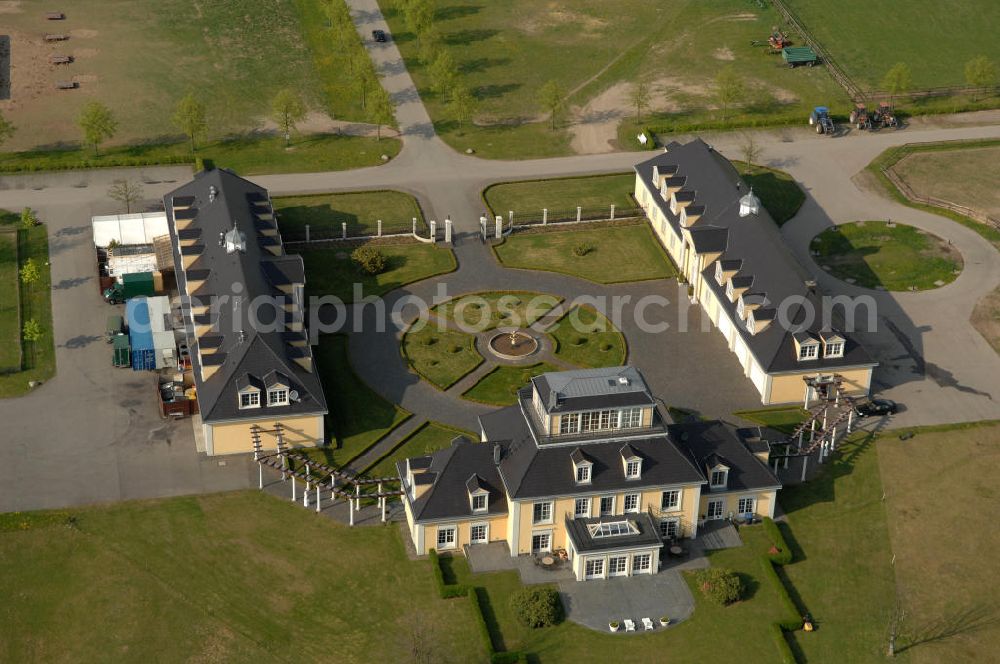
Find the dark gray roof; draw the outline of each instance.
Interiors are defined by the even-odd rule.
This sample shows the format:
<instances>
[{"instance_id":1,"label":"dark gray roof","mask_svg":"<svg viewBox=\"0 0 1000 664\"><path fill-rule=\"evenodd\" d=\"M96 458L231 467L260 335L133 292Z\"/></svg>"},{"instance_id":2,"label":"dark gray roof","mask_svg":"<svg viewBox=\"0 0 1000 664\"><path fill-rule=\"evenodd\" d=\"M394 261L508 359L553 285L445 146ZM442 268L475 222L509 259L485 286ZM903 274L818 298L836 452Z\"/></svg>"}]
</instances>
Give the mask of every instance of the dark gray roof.
<instances>
[{"instance_id":1,"label":"dark gray roof","mask_svg":"<svg viewBox=\"0 0 1000 664\"><path fill-rule=\"evenodd\" d=\"M550 413L583 410L601 407L610 408L629 406L649 405L654 403L641 373L633 367L625 366L545 373L532 378L532 384L542 400L546 412Z\"/></svg>"},{"instance_id":2,"label":"dark gray roof","mask_svg":"<svg viewBox=\"0 0 1000 664\"><path fill-rule=\"evenodd\" d=\"M575 549L582 553L639 547L644 546L657 547L663 544L656 525L648 513L638 513L621 516L613 516L566 519L567 533L572 541ZM638 532L622 535L615 535L603 537L592 537L590 530L591 525L616 522L626 521L635 527Z\"/></svg>"},{"instance_id":3,"label":"dark gray roof","mask_svg":"<svg viewBox=\"0 0 1000 664\"><path fill-rule=\"evenodd\" d=\"M409 493L404 498L410 502L415 521L434 521L455 518L467 518L473 516L469 497L470 485L476 475L474 486L489 491L487 512L475 515L498 515L507 513L506 499L493 457L493 444L473 442L462 436L455 439L450 447L438 451L429 457L419 457L410 460L411 466L416 462L423 466L423 460L429 458L430 462L423 473L417 474L413 478L433 484L421 497L414 501ZM406 459L396 463L397 472L404 483L407 475Z\"/></svg>"},{"instance_id":4,"label":"dark gray roof","mask_svg":"<svg viewBox=\"0 0 1000 664\"><path fill-rule=\"evenodd\" d=\"M692 460L702 468L710 467L720 462L729 467L727 491L764 489L774 487L780 487L781 483L771 470L763 462L756 458L737 432L737 427L721 421L715 421L675 424L668 427L670 436L686 448Z\"/></svg>"},{"instance_id":5,"label":"dark gray roof","mask_svg":"<svg viewBox=\"0 0 1000 664\"><path fill-rule=\"evenodd\" d=\"M258 296L284 295L276 286L291 284L291 278L304 277L301 256L284 254L279 239L275 238L278 255L261 249L256 239L273 218L266 190L224 169L199 172L192 181L167 194L164 199L172 241L179 291L185 292L188 277L206 282L198 290L204 293L233 296L235 283L242 286L239 296L246 303ZM191 353L202 419L207 422L237 419L279 418L290 415L327 413L327 406L317 372L304 369L294 358L310 356L310 349L290 346L281 332L266 323L290 319L285 313L264 307L260 313L265 329L256 329L249 321L249 306L241 306L242 317L236 321L232 306L224 306L208 321L215 327L205 339L204 348L219 348L215 354ZM263 399L261 408L240 410L236 394L241 377L248 376L260 379L274 371L282 373L300 398L286 406L267 406ZM183 253L198 256L185 273L177 247L177 231L173 222L175 211L178 218L194 219L194 227L200 229L203 243ZM228 253L217 239L234 229L246 235L245 252ZM220 367L208 380L201 380L201 363ZM191 207L174 211L175 203ZM216 193L212 201L208 192L213 186ZM298 321L300 314L290 317Z\"/></svg>"},{"instance_id":6,"label":"dark gray roof","mask_svg":"<svg viewBox=\"0 0 1000 664\"><path fill-rule=\"evenodd\" d=\"M704 208L703 213L689 228L696 250L706 253L722 252L721 259L729 269L735 269L737 260L739 271L733 278L734 285L752 286L755 292L765 295L773 308L790 297L806 297L814 305L818 303L817 295L810 290L811 276L792 256L768 212L762 207L757 216L739 217L739 200L748 190L735 168L699 138L685 144L671 143L665 152L636 166L636 172L669 224L670 229L679 240L682 236L680 218L670 211L669 201L664 201L652 179L655 166L661 174L669 172L677 174L668 180L668 184L683 178L684 191L678 193L679 200L687 199L690 191L694 193L694 204ZM736 314L737 303L731 303L725 293L725 286L715 281L715 263L703 272L704 280L736 325L737 330L763 368L769 372L804 370L875 364L858 343L849 338L844 357L804 363L798 362L791 336L779 324L772 324L752 335ZM794 323L803 320L804 305L795 303L788 311ZM774 319L773 311L761 310L760 319Z\"/></svg>"}]
</instances>

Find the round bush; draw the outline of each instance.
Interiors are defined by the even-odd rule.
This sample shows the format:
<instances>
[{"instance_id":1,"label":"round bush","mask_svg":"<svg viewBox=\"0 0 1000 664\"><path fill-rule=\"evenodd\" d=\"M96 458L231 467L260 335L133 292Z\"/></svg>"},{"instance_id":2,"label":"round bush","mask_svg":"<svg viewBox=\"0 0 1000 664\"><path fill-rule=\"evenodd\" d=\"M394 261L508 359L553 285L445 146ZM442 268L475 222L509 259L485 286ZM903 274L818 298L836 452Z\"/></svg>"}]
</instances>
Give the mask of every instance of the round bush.
<instances>
[{"instance_id":1,"label":"round bush","mask_svg":"<svg viewBox=\"0 0 1000 664\"><path fill-rule=\"evenodd\" d=\"M352 259L364 273L371 275L376 275L384 272L387 267L387 260L384 254L376 247L369 245L363 245L353 250L351 254Z\"/></svg>"},{"instance_id":2,"label":"round bush","mask_svg":"<svg viewBox=\"0 0 1000 664\"><path fill-rule=\"evenodd\" d=\"M453 345L449 348L449 352L453 354L457 354L463 351L463 347L459 345Z\"/></svg>"},{"instance_id":3,"label":"round bush","mask_svg":"<svg viewBox=\"0 0 1000 664\"><path fill-rule=\"evenodd\" d=\"M595 250L595 245L590 242L582 242L573 247L573 251L574 255L578 257L582 257L587 255Z\"/></svg>"},{"instance_id":4,"label":"round bush","mask_svg":"<svg viewBox=\"0 0 1000 664\"><path fill-rule=\"evenodd\" d=\"M719 605L727 605L742 599L745 590L742 580L738 574L729 569L713 567L699 571L696 575L697 585L708 599Z\"/></svg>"},{"instance_id":5,"label":"round bush","mask_svg":"<svg viewBox=\"0 0 1000 664\"><path fill-rule=\"evenodd\" d=\"M601 345L600 349L605 352L612 350L613 346L613 345L609 343L605 343Z\"/></svg>"},{"instance_id":6,"label":"round bush","mask_svg":"<svg viewBox=\"0 0 1000 664\"><path fill-rule=\"evenodd\" d=\"M558 592L552 588L538 587L525 587L512 594L509 600L511 608L521 623L528 627L536 628L556 625L562 621L564 615L561 601Z\"/></svg>"},{"instance_id":7,"label":"round bush","mask_svg":"<svg viewBox=\"0 0 1000 664\"><path fill-rule=\"evenodd\" d=\"M438 338L436 337L430 336L423 340L423 344L426 346L430 346L434 345L438 342Z\"/></svg>"},{"instance_id":8,"label":"round bush","mask_svg":"<svg viewBox=\"0 0 1000 664\"><path fill-rule=\"evenodd\" d=\"M571 343L575 346L580 346L584 345L587 341L587 339L583 337L575 337Z\"/></svg>"}]
</instances>

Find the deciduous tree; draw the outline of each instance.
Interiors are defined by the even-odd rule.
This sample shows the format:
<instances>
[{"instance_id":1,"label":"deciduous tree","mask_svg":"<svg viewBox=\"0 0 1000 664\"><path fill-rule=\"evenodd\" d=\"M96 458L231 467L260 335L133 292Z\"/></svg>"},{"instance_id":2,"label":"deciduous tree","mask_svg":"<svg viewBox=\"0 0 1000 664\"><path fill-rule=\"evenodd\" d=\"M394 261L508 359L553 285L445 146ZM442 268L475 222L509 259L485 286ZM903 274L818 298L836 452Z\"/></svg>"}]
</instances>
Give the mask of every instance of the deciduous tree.
<instances>
[{"instance_id":1,"label":"deciduous tree","mask_svg":"<svg viewBox=\"0 0 1000 664\"><path fill-rule=\"evenodd\" d=\"M196 140L205 134L207 127L206 110L204 105L193 93L189 92L178 103L172 118L173 124L185 134L189 139L192 152L196 151Z\"/></svg>"},{"instance_id":2,"label":"deciduous tree","mask_svg":"<svg viewBox=\"0 0 1000 664\"><path fill-rule=\"evenodd\" d=\"M980 55L968 61L965 66L965 76L966 80L970 86L982 88L990 88L997 84L997 65L985 55ZM975 101L975 94L972 99Z\"/></svg>"},{"instance_id":3,"label":"deciduous tree","mask_svg":"<svg viewBox=\"0 0 1000 664\"><path fill-rule=\"evenodd\" d=\"M272 101L272 117L284 135L286 146L290 143L290 134L306 115L306 107L300 95L290 88L282 88L275 96Z\"/></svg>"},{"instance_id":4,"label":"deciduous tree","mask_svg":"<svg viewBox=\"0 0 1000 664\"><path fill-rule=\"evenodd\" d=\"M430 67L429 72L431 78L432 90L439 95L444 95L450 90L457 76L457 68L454 60L451 54L446 50L441 50L437 55Z\"/></svg>"},{"instance_id":5,"label":"deciduous tree","mask_svg":"<svg viewBox=\"0 0 1000 664\"><path fill-rule=\"evenodd\" d=\"M131 213L131 207L143 197L143 188L141 182L124 179L119 179L114 181L108 190L108 196L114 200L122 204L125 209L126 214Z\"/></svg>"},{"instance_id":6,"label":"deciduous tree","mask_svg":"<svg viewBox=\"0 0 1000 664\"><path fill-rule=\"evenodd\" d=\"M463 84L456 84L451 91L448 104L451 112L460 125L464 125L470 119L475 107L475 98L467 85Z\"/></svg>"},{"instance_id":7,"label":"deciduous tree","mask_svg":"<svg viewBox=\"0 0 1000 664\"><path fill-rule=\"evenodd\" d=\"M761 151L761 147L757 144L753 135L748 133L744 135L744 140L741 146L741 151L745 164L745 174L750 174L753 163L759 158Z\"/></svg>"},{"instance_id":8,"label":"deciduous tree","mask_svg":"<svg viewBox=\"0 0 1000 664\"><path fill-rule=\"evenodd\" d=\"M910 89L912 85L911 71L908 65L903 62L898 62L889 69L883 78L882 82L882 86L890 96L890 101L892 101L895 95L906 91Z\"/></svg>"},{"instance_id":9,"label":"deciduous tree","mask_svg":"<svg viewBox=\"0 0 1000 664\"><path fill-rule=\"evenodd\" d=\"M114 136L118 128L118 124L111 110L105 105L98 101L91 101L84 106L78 118L78 124L84 133L85 142L93 146L95 155L99 155L99 147L100 143Z\"/></svg>"},{"instance_id":10,"label":"deciduous tree","mask_svg":"<svg viewBox=\"0 0 1000 664\"><path fill-rule=\"evenodd\" d=\"M650 106L651 98L651 94L649 86L647 83L640 81L633 86L630 95L630 101L636 110L636 122L642 122L642 111Z\"/></svg>"},{"instance_id":11,"label":"deciduous tree","mask_svg":"<svg viewBox=\"0 0 1000 664\"><path fill-rule=\"evenodd\" d=\"M556 80L550 80L541 87L539 94L539 102L543 109L549 114L550 122L550 129L554 130L558 121L561 116L565 106L565 91Z\"/></svg>"},{"instance_id":12,"label":"deciduous tree","mask_svg":"<svg viewBox=\"0 0 1000 664\"><path fill-rule=\"evenodd\" d=\"M377 124L377 140L381 139L381 126L391 124L394 118L394 111L391 99L387 91L380 84L376 84L370 95L370 111L371 119Z\"/></svg>"},{"instance_id":13,"label":"deciduous tree","mask_svg":"<svg viewBox=\"0 0 1000 664\"><path fill-rule=\"evenodd\" d=\"M28 296L25 301L29 304L28 309L30 310L31 297L34 285L41 279L41 270L37 262L34 258L27 258L23 264L19 272L20 281L24 285L28 292Z\"/></svg>"},{"instance_id":14,"label":"deciduous tree","mask_svg":"<svg viewBox=\"0 0 1000 664\"><path fill-rule=\"evenodd\" d=\"M40 341L43 335L43 329L39 322L33 318L29 318L23 323L22 336L23 340L31 344L31 348L32 364L34 364L35 358L35 344Z\"/></svg>"},{"instance_id":15,"label":"deciduous tree","mask_svg":"<svg viewBox=\"0 0 1000 664\"><path fill-rule=\"evenodd\" d=\"M742 81L732 66L727 66L722 68L716 76L715 82L716 86L716 95L717 101L722 112L722 121L727 122L729 109L743 101L746 93L746 89Z\"/></svg>"},{"instance_id":16,"label":"deciduous tree","mask_svg":"<svg viewBox=\"0 0 1000 664\"><path fill-rule=\"evenodd\" d=\"M408 0L404 10L404 16L408 29L414 34L419 36L430 27L433 21L434 8L430 0Z\"/></svg>"}]
</instances>

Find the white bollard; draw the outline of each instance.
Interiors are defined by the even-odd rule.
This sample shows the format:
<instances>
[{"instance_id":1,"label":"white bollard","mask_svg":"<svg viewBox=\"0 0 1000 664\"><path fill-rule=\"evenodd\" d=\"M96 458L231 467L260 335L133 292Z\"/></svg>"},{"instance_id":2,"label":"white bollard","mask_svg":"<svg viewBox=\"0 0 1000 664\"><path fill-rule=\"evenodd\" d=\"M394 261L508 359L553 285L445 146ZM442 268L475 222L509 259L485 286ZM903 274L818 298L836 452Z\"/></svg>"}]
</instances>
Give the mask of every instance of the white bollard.
<instances>
[{"instance_id":1,"label":"white bollard","mask_svg":"<svg viewBox=\"0 0 1000 664\"><path fill-rule=\"evenodd\" d=\"M430 233L430 238L432 242L436 242L436 221L432 219L429 223Z\"/></svg>"},{"instance_id":2,"label":"white bollard","mask_svg":"<svg viewBox=\"0 0 1000 664\"><path fill-rule=\"evenodd\" d=\"M318 514L321 510L321 501L320 486L317 482L315 489L316 493L315 497L316 507L316 511Z\"/></svg>"},{"instance_id":3,"label":"white bollard","mask_svg":"<svg viewBox=\"0 0 1000 664\"><path fill-rule=\"evenodd\" d=\"M543 226L547 224L547 215L548 211L547 208L543 208L542 222Z\"/></svg>"},{"instance_id":4,"label":"white bollard","mask_svg":"<svg viewBox=\"0 0 1000 664\"><path fill-rule=\"evenodd\" d=\"M445 243L450 244L452 243L452 220L449 218L445 218L445 237L444 239Z\"/></svg>"},{"instance_id":5,"label":"white bollard","mask_svg":"<svg viewBox=\"0 0 1000 664\"><path fill-rule=\"evenodd\" d=\"M508 215L509 213L509 223L512 227L513 223L514 217L514 212L513 210L509 210Z\"/></svg>"},{"instance_id":6,"label":"white bollard","mask_svg":"<svg viewBox=\"0 0 1000 664\"><path fill-rule=\"evenodd\" d=\"M582 216L582 207L578 206L577 209L576 221L580 223Z\"/></svg>"},{"instance_id":7,"label":"white bollard","mask_svg":"<svg viewBox=\"0 0 1000 664\"><path fill-rule=\"evenodd\" d=\"M611 204L610 209L610 219L612 222L615 218L615 204Z\"/></svg>"},{"instance_id":8,"label":"white bollard","mask_svg":"<svg viewBox=\"0 0 1000 664\"><path fill-rule=\"evenodd\" d=\"M377 223L377 236L380 237L382 236L382 220L378 218Z\"/></svg>"},{"instance_id":9,"label":"white bollard","mask_svg":"<svg viewBox=\"0 0 1000 664\"><path fill-rule=\"evenodd\" d=\"M296 497L296 480L294 475L292 475L292 502L296 502L297 498Z\"/></svg>"},{"instance_id":10,"label":"white bollard","mask_svg":"<svg viewBox=\"0 0 1000 664\"><path fill-rule=\"evenodd\" d=\"M342 222L342 239L346 239L347 237L347 224L346 222Z\"/></svg>"},{"instance_id":11,"label":"white bollard","mask_svg":"<svg viewBox=\"0 0 1000 664\"><path fill-rule=\"evenodd\" d=\"M412 221L412 233L415 237L416 236L417 230L417 218L413 216Z\"/></svg>"},{"instance_id":12,"label":"white bollard","mask_svg":"<svg viewBox=\"0 0 1000 664\"><path fill-rule=\"evenodd\" d=\"M503 234L503 216L497 215L495 219L496 234L496 238L498 239L502 238Z\"/></svg>"},{"instance_id":13,"label":"white bollard","mask_svg":"<svg viewBox=\"0 0 1000 664\"><path fill-rule=\"evenodd\" d=\"M488 239L488 234L487 225L488 221L485 216L481 216L480 219L481 232L482 240L485 241Z\"/></svg>"},{"instance_id":14,"label":"white bollard","mask_svg":"<svg viewBox=\"0 0 1000 664\"><path fill-rule=\"evenodd\" d=\"M311 488L310 484L307 480L303 493L303 502L302 500L303 507L309 507L309 492Z\"/></svg>"}]
</instances>

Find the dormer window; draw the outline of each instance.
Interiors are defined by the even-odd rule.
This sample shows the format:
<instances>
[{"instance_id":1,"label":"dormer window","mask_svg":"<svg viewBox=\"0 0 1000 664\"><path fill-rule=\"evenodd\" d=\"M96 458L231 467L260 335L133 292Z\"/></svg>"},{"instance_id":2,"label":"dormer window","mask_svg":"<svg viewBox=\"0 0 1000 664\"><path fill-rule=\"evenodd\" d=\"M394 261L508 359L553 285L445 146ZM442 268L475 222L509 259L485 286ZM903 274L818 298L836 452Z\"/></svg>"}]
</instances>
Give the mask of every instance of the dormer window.
<instances>
[{"instance_id":1,"label":"dormer window","mask_svg":"<svg viewBox=\"0 0 1000 664\"><path fill-rule=\"evenodd\" d=\"M809 341L801 344L799 348L799 361L816 359L818 356L819 344L815 341Z\"/></svg>"},{"instance_id":2,"label":"dormer window","mask_svg":"<svg viewBox=\"0 0 1000 664\"><path fill-rule=\"evenodd\" d=\"M625 479L638 479L641 477L642 465L642 460L630 445L625 445L621 450Z\"/></svg>"},{"instance_id":3,"label":"dormer window","mask_svg":"<svg viewBox=\"0 0 1000 664\"><path fill-rule=\"evenodd\" d=\"M488 511L488 505L489 491L487 486L477 474L472 474L466 482L470 503L470 508L473 513L484 513Z\"/></svg>"},{"instance_id":4,"label":"dormer window","mask_svg":"<svg viewBox=\"0 0 1000 664\"><path fill-rule=\"evenodd\" d=\"M734 298L734 290L731 278L726 285L726 293L727 297L731 302Z\"/></svg>"},{"instance_id":5,"label":"dormer window","mask_svg":"<svg viewBox=\"0 0 1000 664\"><path fill-rule=\"evenodd\" d=\"M576 466L576 482L579 484L586 484L591 482L591 472L592 468L591 464L587 463Z\"/></svg>"},{"instance_id":6,"label":"dormer window","mask_svg":"<svg viewBox=\"0 0 1000 664\"><path fill-rule=\"evenodd\" d=\"M715 279L718 284L721 285L725 282L724 273L721 261L717 261L715 265Z\"/></svg>"},{"instance_id":7,"label":"dormer window","mask_svg":"<svg viewBox=\"0 0 1000 664\"><path fill-rule=\"evenodd\" d=\"M753 312L751 312L747 318L747 328L751 335L754 335L756 332L756 327Z\"/></svg>"},{"instance_id":8,"label":"dormer window","mask_svg":"<svg viewBox=\"0 0 1000 664\"><path fill-rule=\"evenodd\" d=\"M256 389L252 388L239 393L239 406L241 409L260 408L260 391Z\"/></svg>"},{"instance_id":9,"label":"dormer window","mask_svg":"<svg viewBox=\"0 0 1000 664\"><path fill-rule=\"evenodd\" d=\"M471 507L473 512L476 513L487 511L487 493L480 493L472 496L471 499Z\"/></svg>"},{"instance_id":10,"label":"dormer window","mask_svg":"<svg viewBox=\"0 0 1000 664\"><path fill-rule=\"evenodd\" d=\"M829 342L825 344L824 357L842 357L844 349L844 342Z\"/></svg>"},{"instance_id":11,"label":"dormer window","mask_svg":"<svg viewBox=\"0 0 1000 664\"><path fill-rule=\"evenodd\" d=\"M710 480L710 488L715 489L726 488L728 481L728 469L720 466L711 471Z\"/></svg>"},{"instance_id":12,"label":"dormer window","mask_svg":"<svg viewBox=\"0 0 1000 664\"><path fill-rule=\"evenodd\" d=\"M745 305L744 300L741 295L737 302L737 313L740 318L745 318Z\"/></svg>"},{"instance_id":13,"label":"dormer window","mask_svg":"<svg viewBox=\"0 0 1000 664\"><path fill-rule=\"evenodd\" d=\"M268 390L267 397L267 406L281 406L289 404L289 391L285 388L277 388Z\"/></svg>"},{"instance_id":14,"label":"dormer window","mask_svg":"<svg viewBox=\"0 0 1000 664\"><path fill-rule=\"evenodd\" d=\"M575 448L570 456L574 470L575 480L577 484L590 484L592 477L592 468L593 464L591 460L582 452L580 448Z\"/></svg>"}]
</instances>

